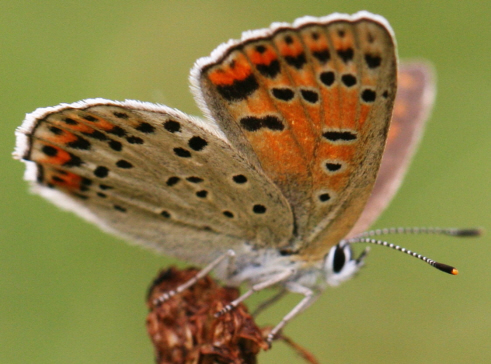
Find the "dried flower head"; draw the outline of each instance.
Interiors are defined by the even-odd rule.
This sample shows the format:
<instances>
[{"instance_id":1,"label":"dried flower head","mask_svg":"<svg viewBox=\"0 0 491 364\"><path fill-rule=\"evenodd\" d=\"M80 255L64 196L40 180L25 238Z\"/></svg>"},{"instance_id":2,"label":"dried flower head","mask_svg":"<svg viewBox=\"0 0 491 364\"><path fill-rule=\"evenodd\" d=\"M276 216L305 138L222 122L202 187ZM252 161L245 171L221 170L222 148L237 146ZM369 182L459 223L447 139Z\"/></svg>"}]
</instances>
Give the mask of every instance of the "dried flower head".
<instances>
[{"instance_id":1,"label":"dried flower head","mask_svg":"<svg viewBox=\"0 0 491 364\"><path fill-rule=\"evenodd\" d=\"M230 363L236 364L257 363L256 357L261 349L267 350L268 346L261 331L255 323L244 304L240 304L236 309L217 318L213 315L240 295L236 288L222 287L209 277L200 280L190 288L157 306L153 304L154 300L163 293L176 288L196 275L199 270L194 268L182 270L172 267L161 272L150 288L147 299L147 303L150 310L147 320L147 330L154 345L158 364L170 363L175 364L197 364Z\"/></svg>"}]
</instances>

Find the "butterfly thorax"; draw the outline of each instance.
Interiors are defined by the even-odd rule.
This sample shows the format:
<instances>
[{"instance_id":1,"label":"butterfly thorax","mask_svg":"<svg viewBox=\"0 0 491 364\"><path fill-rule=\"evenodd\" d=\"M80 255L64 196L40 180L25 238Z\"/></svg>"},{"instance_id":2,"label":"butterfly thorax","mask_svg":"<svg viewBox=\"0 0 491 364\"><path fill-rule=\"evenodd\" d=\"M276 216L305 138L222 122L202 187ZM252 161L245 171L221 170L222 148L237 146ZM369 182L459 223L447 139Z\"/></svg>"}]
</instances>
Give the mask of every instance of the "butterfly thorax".
<instances>
[{"instance_id":1,"label":"butterfly thorax","mask_svg":"<svg viewBox=\"0 0 491 364\"><path fill-rule=\"evenodd\" d=\"M293 283L321 292L326 286L336 286L343 281L352 277L363 263L352 258L352 252L349 245L337 244L320 260L304 260L300 254L294 253L289 254L275 249L249 249L245 252L239 252L231 265L225 262L218 267L215 272L219 278L229 285L238 286L244 283L251 285L265 282L285 274L289 276L280 283L286 285Z\"/></svg>"},{"instance_id":2,"label":"butterfly thorax","mask_svg":"<svg viewBox=\"0 0 491 364\"><path fill-rule=\"evenodd\" d=\"M261 250L250 251L245 254L238 253L232 267L227 263L223 264L215 271L218 277L229 285L238 286L244 283L251 285L263 282L284 272L290 270L295 271L288 280L289 281L302 277L302 280L306 280L307 275L308 286L312 287L316 285L322 270L322 261L305 263L298 259L297 255L284 255L276 249L259 249Z\"/></svg>"}]
</instances>

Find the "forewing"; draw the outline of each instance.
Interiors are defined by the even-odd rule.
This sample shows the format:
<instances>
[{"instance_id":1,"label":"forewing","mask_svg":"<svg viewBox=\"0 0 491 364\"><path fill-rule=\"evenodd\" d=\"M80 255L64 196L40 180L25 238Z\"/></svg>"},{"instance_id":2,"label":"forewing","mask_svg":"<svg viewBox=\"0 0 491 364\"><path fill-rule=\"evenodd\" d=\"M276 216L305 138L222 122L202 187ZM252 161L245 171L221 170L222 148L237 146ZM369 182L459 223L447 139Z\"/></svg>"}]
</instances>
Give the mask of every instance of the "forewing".
<instances>
[{"instance_id":1,"label":"forewing","mask_svg":"<svg viewBox=\"0 0 491 364\"><path fill-rule=\"evenodd\" d=\"M32 182L34 190L55 203L71 210L108 230L153 247L168 254L196 262L208 262L211 257L247 242L258 245L275 244L288 240L293 231L292 215L287 202L278 189L264 174L245 160L226 140L216 126L167 107L134 101L116 102L100 99L95 99L38 110L28 116L17 132L18 138L16 156L27 164L26 178Z\"/></svg>"},{"instance_id":2,"label":"forewing","mask_svg":"<svg viewBox=\"0 0 491 364\"><path fill-rule=\"evenodd\" d=\"M192 73L198 101L208 115L216 120L232 144L240 148L251 161L262 168L279 187L290 203L295 217L296 239L291 245L314 259L322 255L349 231L361 212L373 186L386 138L396 87L396 64L395 47L390 28L385 19L364 12L351 16L336 14L323 18L301 18L292 25L276 23L269 29L246 33L240 42L232 41L220 47L209 57L198 61Z\"/></svg>"},{"instance_id":3,"label":"forewing","mask_svg":"<svg viewBox=\"0 0 491 364\"><path fill-rule=\"evenodd\" d=\"M424 130L425 123L429 116L433 104L435 93L433 70L428 64L421 62L404 62L400 65L398 77L398 89L386 147L382 160L379 172L372 193L362 214L350 233L348 237L353 237L369 228L387 206L399 188Z\"/></svg>"}]
</instances>

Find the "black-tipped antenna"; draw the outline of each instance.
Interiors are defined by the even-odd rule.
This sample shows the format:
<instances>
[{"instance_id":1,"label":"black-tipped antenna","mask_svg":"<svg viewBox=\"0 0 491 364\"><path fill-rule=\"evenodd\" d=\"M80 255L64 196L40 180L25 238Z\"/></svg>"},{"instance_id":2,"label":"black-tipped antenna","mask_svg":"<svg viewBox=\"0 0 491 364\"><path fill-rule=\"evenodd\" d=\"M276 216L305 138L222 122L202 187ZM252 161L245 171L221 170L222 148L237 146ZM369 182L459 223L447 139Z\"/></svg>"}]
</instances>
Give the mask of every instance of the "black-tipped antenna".
<instances>
[{"instance_id":1,"label":"black-tipped antenna","mask_svg":"<svg viewBox=\"0 0 491 364\"><path fill-rule=\"evenodd\" d=\"M426 234L443 235L459 237L475 237L483 235L483 230L480 228L451 228L429 227L396 227L394 228L390 228L378 229L365 232L359 234L355 236L355 238L366 237L370 237L383 235L398 234Z\"/></svg>"},{"instance_id":2,"label":"black-tipped antenna","mask_svg":"<svg viewBox=\"0 0 491 364\"><path fill-rule=\"evenodd\" d=\"M378 245L388 247L395 250L402 252L411 256L419 259L441 271L454 275L458 275L458 270L451 266L441 263L435 261L419 254L406 249L397 245L380 240L362 237L351 238L345 241L350 244L355 243L366 243Z\"/></svg>"}]
</instances>

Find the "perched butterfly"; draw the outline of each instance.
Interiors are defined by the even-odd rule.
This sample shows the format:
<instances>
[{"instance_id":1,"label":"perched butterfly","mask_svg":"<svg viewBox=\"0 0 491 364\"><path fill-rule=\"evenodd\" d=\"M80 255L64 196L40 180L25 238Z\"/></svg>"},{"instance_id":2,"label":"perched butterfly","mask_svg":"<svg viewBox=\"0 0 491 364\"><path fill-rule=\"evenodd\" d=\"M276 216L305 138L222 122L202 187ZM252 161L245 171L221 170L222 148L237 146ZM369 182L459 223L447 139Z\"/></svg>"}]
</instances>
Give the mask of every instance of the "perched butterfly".
<instances>
[{"instance_id":1,"label":"perched butterfly","mask_svg":"<svg viewBox=\"0 0 491 364\"><path fill-rule=\"evenodd\" d=\"M158 303L183 290L214 268L220 279L231 285L249 284L252 288L220 312L229 311L254 292L278 284L286 290L304 295L304 299L270 332L269 342L290 319L309 305L327 285L335 285L353 276L362 264L364 255L354 259L350 245L356 241L394 246L370 237L381 233L432 232L454 235L478 235L478 230L420 230L394 229L362 233L383 210L398 188L420 134L433 97L433 85L429 68L421 63L402 65L398 75L396 51L392 29L383 17L364 12L351 15L334 14L323 18L303 17L292 24L276 23L267 29L246 32L240 41L230 41L218 47L209 57L198 60L191 72L191 82L196 99L206 119L195 118L169 107L136 101L119 102L95 99L35 110L18 130L15 156L27 163L26 179L32 182L33 190L55 203L114 233L169 255L207 266L197 277L159 298ZM417 257L446 272L456 274L456 270L396 246L400 250ZM393 114L397 79L400 84Z\"/></svg>"}]
</instances>

